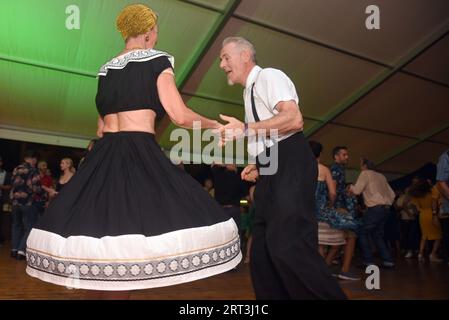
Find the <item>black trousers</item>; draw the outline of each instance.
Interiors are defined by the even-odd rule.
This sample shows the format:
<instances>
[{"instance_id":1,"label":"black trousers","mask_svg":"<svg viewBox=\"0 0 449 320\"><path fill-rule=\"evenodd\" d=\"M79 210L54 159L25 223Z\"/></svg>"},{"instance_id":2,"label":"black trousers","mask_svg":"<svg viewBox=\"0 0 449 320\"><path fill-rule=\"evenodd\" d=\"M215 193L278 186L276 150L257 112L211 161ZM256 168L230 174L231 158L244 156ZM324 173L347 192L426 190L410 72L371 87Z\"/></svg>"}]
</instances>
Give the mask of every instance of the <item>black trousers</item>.
<instances>
[{"instance_id":1,"label":"black trousers","mask_svg":"<svg viewBox=\"0 0 449 320\"><path fill-rule=\"evenodd\" d=\"M278 158L273 160L278 161L278 171L273 175L259 176L255 192L256 210L253 233L253 240L250 263L253 286L257 299L346 299L345 295L334 278L318 251L318 235L314 196L318 171L317 164L306 139L302 133L297 133L277 144ZM273 157L273 147L269 151ZM261 166L258 161L259 170Z\"/></svg>"},{"instance_id":2,"label":"black trousers","mask_svg":"<svg viewBox=\"0 0 449 320\"><path fill-rule=\"evenodd\" d=\"M440 220L442 232L442 240L443 248L442 246L443 253L442 257L444 258L445 262L448 262L449 260L449 218L440 219Z\"/></svg>"}]
</instances>

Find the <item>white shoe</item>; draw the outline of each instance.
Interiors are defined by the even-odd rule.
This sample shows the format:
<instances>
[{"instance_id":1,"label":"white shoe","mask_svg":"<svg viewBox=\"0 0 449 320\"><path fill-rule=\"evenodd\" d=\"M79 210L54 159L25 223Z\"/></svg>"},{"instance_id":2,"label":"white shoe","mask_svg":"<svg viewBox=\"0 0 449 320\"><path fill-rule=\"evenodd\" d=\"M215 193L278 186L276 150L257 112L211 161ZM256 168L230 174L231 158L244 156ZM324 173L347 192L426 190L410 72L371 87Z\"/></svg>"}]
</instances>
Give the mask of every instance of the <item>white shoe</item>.
<instances>
[{"instance_id":1,"label":"white shoe","mask_svg":"<svg viewBox=\"0 0 449 320\"><path fill-rule=\"evenodd\" d=\"M418 261L424 261L424 256L421 254L419 254L418 257Z\"/></svg>"},{"instance_id":2,"label":"white shoe","mask_svg":"<svg viewBox=\"0 0 449 320\"><path fill-rule=\"evenodd\" d=\"M437 257L438 256L430 255L429 258L430 262L442 262L443 260Z\"/></svg>"},{"instance_id":3,"label":"white shoe","mask_svg":"<svg viewBox=\"0 0 449 320\"><path fill-rule=\"evenodd\" d=\"M413 257L413 253L410 249L409 251L407 251L406 255L403 257L408 258L412 258Z\"/></svg>"}]
</instances>

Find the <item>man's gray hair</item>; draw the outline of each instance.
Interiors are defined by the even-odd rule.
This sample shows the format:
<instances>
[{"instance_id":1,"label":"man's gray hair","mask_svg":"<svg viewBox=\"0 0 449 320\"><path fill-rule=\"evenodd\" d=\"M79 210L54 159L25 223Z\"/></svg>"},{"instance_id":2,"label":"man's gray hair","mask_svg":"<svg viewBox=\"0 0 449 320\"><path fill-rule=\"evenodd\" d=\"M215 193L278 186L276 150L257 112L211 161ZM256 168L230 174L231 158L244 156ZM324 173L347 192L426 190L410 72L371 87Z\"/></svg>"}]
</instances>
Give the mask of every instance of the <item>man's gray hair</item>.
<instances>
[{"instance_id":1,"label":"man's gray hair","mask_svg":"<svg viewBox=\"0 0 449 320\"><path fill-rule=\"evenodd\" d=\"M256 51L254 45L248 40L242 37L239 37L235 36L233 37L228 37L224 39L222 45L223 47L228 44L230 43L234 43L239 47L243 49L246 49L250 51L251 57L252 62L257 63L256 60Z\"/></svg>"}]
</instances>

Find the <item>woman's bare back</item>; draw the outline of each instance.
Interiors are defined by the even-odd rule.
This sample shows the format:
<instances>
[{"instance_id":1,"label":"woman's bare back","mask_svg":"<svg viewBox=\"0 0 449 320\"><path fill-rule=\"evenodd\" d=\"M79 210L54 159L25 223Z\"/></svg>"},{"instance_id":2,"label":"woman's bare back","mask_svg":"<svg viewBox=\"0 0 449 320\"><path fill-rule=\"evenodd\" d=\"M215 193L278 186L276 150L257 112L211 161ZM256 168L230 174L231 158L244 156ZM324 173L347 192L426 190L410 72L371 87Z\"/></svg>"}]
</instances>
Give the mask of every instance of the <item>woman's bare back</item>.
<instances>
[{"instance_id":1,"label":"woman's bare back","mask_svg":"<svg viewBox=\"0 0 449 320\"><path fill-rule=\"evenodd\" d=\"M149 109L143 109L141 110L135 110L122 112L111 114L106 115L103 119L104 123L103 132L133 131L141 131L145 132L154 133L156 114L153 110ZM129 50L123 50L117 57L123 56L125 54L129 52L137 49L141 50L144 48L136 48Z\"/></svg>"},{"instance_id":2,"label":"woman's bare back","mask_svg":"<svg viewBox=\"0 0 449 320\"><path fill-rule=\"evenodd\" d=\"M155 124L156 114L153 110L149 109L144 109L140 110L137 110L122 112L111 114L106 115L103 119L104 123L103 132L134 131L140 131L144 132L155 133Z\"/></svg>"}]
</instances>

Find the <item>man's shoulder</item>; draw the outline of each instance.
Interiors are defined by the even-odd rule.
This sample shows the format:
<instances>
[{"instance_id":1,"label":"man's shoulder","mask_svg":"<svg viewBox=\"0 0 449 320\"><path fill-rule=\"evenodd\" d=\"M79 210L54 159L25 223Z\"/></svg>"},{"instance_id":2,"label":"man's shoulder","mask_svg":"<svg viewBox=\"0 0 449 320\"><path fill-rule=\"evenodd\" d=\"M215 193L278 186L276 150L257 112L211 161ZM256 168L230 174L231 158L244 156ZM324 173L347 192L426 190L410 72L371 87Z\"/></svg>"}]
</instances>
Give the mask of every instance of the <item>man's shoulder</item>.
<instances>
[{"instance_id":1,"label":"man's shoulder","mask_svg":"<svg viewBox=\"0 0 449 320\"><path fill-rule=\"evenodd\" d=\"M263 79L278 78L285 78L290 79L282 70L270 67L268 68L264 68L260 71L259 78Z\"/></svg>"},{"instance_id":2,"label":"man's shoulder","mask_svg":"<svg viewBox=\"0 0 449 320\"><path fill-rule=\"evenodd\" d=\"M439 161L449 161L449 149L447 150L441 154L440 159L439 157Z\"/></svg>"},{"instance_id":3,"label":"man's shoulder","mask_svg":"<svg viewBox=\"0 0 449 320\"><path fill-rule=\"evenodd\" d=\"M39 175L39 171L38 168L31 166L30 166L29 170L30 174L37 175L35 174Z\"/></svg>"},{"instance_id":4,"label":"man's shoulder","mask_svg":"<svg viewBox=\"0 0 449 320\"><path fill-rule=\"evenodd\" d=\"M381 173L377 171L370 169L366 170L362 170L360 174L360 175L373 176L379 178L385 178L385 176Z\"/></svg>"},{"instance_id":5,"label":"man's shoulder","mask_svg":"<svg viewBox=\"0 0 449 320\"><path fill-rule=\"evenodd\" d=\"M341 171L341 167L340 165L336 163L332 163L330 166L330 170L333 172Z\"/></svg>"}]
</instances>

